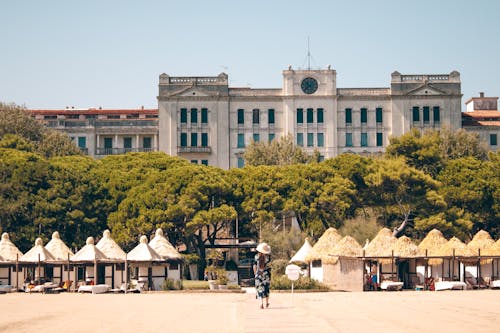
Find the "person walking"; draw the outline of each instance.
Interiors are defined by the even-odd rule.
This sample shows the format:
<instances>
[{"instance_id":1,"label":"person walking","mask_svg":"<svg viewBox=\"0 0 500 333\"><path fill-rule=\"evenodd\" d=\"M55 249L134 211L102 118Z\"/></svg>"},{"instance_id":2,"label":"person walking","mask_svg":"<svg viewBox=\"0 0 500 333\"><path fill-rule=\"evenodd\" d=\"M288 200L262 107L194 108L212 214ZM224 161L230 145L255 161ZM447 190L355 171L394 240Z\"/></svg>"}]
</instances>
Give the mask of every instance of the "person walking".
<instances>
[{"instance_id":1,"label":"person walking","mask_svg":"<svg viewBox=\"0 0 500 333\"><path fill-rule=\"evenodd\" d=\"M255 262L253 267L255 279L255 284L257 296L261 301L260 309L264 309L264 297L266 301L265 308L269 307L269 298L270 288L271 274L271 270L269 266L270 259L271 247L266 243L260 243L257 247L257 254Z\"/></svg>"}]
</instances>

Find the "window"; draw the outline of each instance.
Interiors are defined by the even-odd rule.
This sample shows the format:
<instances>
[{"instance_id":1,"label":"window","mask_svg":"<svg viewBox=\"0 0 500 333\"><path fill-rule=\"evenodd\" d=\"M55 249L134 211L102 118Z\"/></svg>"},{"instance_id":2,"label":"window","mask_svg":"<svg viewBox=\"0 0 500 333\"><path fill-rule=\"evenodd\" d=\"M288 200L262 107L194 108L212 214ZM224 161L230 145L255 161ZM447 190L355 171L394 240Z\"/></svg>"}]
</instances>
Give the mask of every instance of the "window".
<instances>
[{"instance_id":1,"label":"window","mask_svg":"<svg viewBox=\"0 0 500 333\"><path fill-rule=\"evenodd\" d=\"M207 166L208 166L208 160L201 160L201 164Z\"/></svg>"},{"instance_id":2,"label":"window","mask_svg":"<svg viewBox=\"0 0 500 333\"><path fill-rule=\"evenodd\" d=\"M240 124L244 124L244 109L238 109L237 112L237 123Z\"/></svg>"},{"instance_id":3,"label":"window","mask_svg":"<svg viewBox=\"0 0 500 333\"><path fill-rule=\"evenodd\" d=\"M323 123L324 121L324 112L323 108L318 108L317 111L317 123Z\"/></svg>"},{"instance_id":4,"label":"window","mask_svg":"<svg viewBox=\"0 0 500 333\"><path fill-rule=\"evenodd\" d=\"M415 106L414 108L413 106L413 122L418 122L420 121L419 112L419 107Z\"/></svg>"},{"instance_id":5,"label":"window","mask_svg":"<svg viewBox=\"0 0 500 333\"><path fill-rule=\"evenodd\" d=\"M245 146L245 138L243 133L239 133L237 139L237 148L244 148Z\"/></svg>"},{"instance_id":6,"label":"window","mask_svg":"<svg viewBox=\"0 0 500 333\"><path fill-rule=\"evenodd\" d=\"M46 115L45 114L44 119L57 119L57 116L55 115Z\"/></svg>"},{"instance_id":7,"label":"window","mask_svg":"<svg viewBox=\"0 0 500 333\"><path fill-rule=\"evenodd\" d=\"M113 142L112 138L107 137L105 138L104 139L104 147L105 149L109 149L113 148Z\"/></svg>"},{"instance_id":8,"label":"window","mask_svg":"<svg viewBox=\"0 0 500 333\"><path fill-rule=\"evenodd\" d=\"M271 124L275 124L275 110L273 109L269 109L268 112L268 123Z\"/></svg>"},{"instance_id":9,"label":"window","mask_svg":"<svg viewBox=\"0 0 500 333\"><path fill-rule=\"evenodd\" d=\"M345 123L348 124L352 124L352 109L348 108L346 108L345 111Z\"/></svg>"},{"instance_id":10,"label":"window","mask_svg":"<svg viewBox=\"0 0 500 333\"><path fill-rule=\"evenodd\" d=\"M260 135L258 133L254 133L253 136L253 141L255 142L259 142L260 140Z\"/></svg>"},{"instance_id":11,"label":"window","mask_svg":"<svg viewBox=\"0 0 500 333\"><path fill-rule=\"evenodd\" d=\"M196 108L192 108L191 111L191 123L197 123L197 113L198 113Z\"/></svg>"},{"instance_id":12,"label":"window","mask_svg":"<svg viewBox=\"0 0 500 333\"><path fill-rule=\"evenodd\" d=\"M203 147L207 147L208 145L208 133L202 133L201 136L201 146Z\"/></svg>"},{"instance_id":13,"label":"window","mask_svg":"<svg viewBox=\"0 0 500 333\"><path fill-rule=\"evenodd\" d=\"M314 145L314 133L307 133L307 146L309 147L313 147Z\"/></svg>"},{"instance_id":14,"label":"window","mask_svg":"<svg viewBox=\"0 0 500 333\"><path fill-rule=\"evenodd\" d=\"M84 266L78 266L77 269L77 276L76 278L78 281L85 280L86 267Z\"/></svg>"},{"instance_id":15,"label":"window","mask_svg":"<svg viewBox=\"0 0 500 333\"><path fill-rule=\"evenodd\" d=\"M376 123L382 123L383 121L383 109L381 108L376 108Z\"/></svg>"},{"instance_id":16,"label":"window","mask_svg":"<svg viewBox=\"0 0 500 333\"><path fill-rule=\"evenodd\" d=\"M198 139L197 141L198 138L198 134L197 136L198 133L191 133L191 147L195 147L198 146L198 141L197 143Z\"/></svg>"},{"instance_id":17,"label":"window","mask_svg":"<svg viewBox=\"0 0 500 333\"><path fill-rule=\"evenodd\" d=\"M81 148L86 148L86 137L78 137L78 147Z\"/></svg>"},{"instance_id":18,"label":"window","mask_svg":"<svg viewBox=\"0 0 500 333\"><path fill-rule=\"evenodd\" d=\"M132 138L130 137L125 137L124 140L124 148L127 149L131 149L132 147Z\"/></svg>"},{"instance_id":19,"label":"window","mask_svg":"<svg viewBox=\"0 0 500 333\"><path fill-rule=\"evenodd\" d=\"M120 117L120 115L109 115L108 114L107 119L119 119Z\"/></svg>"},{"instance_id":20,"label":"window","mask_svg":"<svg viewBox=\"0 0 500 333\"><path fill-rule=\"evenodd\" d=\"M272 142L275 138L275 134L273 133L269 133L268 138L268 142Z\"/></svg>"},{"instance_id":21,"label":"window","mask_svg":"<svg viewBox=\"0 0 500 333\"><path fill-rule=\"evenodd\" d=\"M307 123L313 123L314 119L313 113L313 109L312 108L308 108L307 111Z\"/></svg>"},{"instance_id":22,"label":"window","mask_svg":"<svg viewBox=\"0 0 500 333\"><path fill-rule=\"evenodd\" d=\"M152 148L151 142L151 137L144 137L143 140L143 148L147 148L148 149Z\"/></svg>"},{"instance_id":23,"label":"window","mask_svg":"<svg viewBox=\"0 0 500 333\"><path fill-rule=\"evenodd\" d=\"M297 133L297 146L303 147L303 133Z\"/></svg>"},{"instance_id":24,"label":"window","mask_svg":"<svg viewBox=\"0 0 500 333\"><path fill-rule=\"evenodd\" d=\"M201 111L201 123L205 123L204 124L208 123L208 112L207 108L202 108Z\"/></svg>"},{"instance_id":25,"label":"window","mask_svg":"<svg viewBox=\"0 0 500 333\"><path fill-rule=\"evenodd\" d=\"M361 133L361 146L365 147L368 146L368 140L367 133Z\"/></svg>"},{"instance_id":26,"label":"window","mask_svg":"<svg viewBox=\"0 0 500 333\"><path fill-rule=\"evenodd\" d=\"M302 108L298 108L297 111L297 117L296 115L297 124L302 124L303 122L303 110Z\"/></svg>"},{"instance_id":27,"label":"window","mask_svg":"<svg viewBox=\"0 0 500 333\"><path fill-rule=\"evenodd\" d=\"M430 108L428 106L424 106L423 109L423 119L424 123L429 123L430 119Z\"/></svg>"},{"instance_id":28,"label":"window","mask_svg":"<svg viewBox=\"0 0 500 333\"><path fill-rule=\"evenodd\" d=\"M496 146L497 144L497 134L490 134L490 146Z\"/></svg>"},{"instance_id":29,"label":"window","mask_svg":"<svg viewBox=\"0 0 500 333\"><path fill-rule=\"evenodd\" d=\"M255 124L259 124L260 122L260 110L258 109L253 109L252 114L252 123Z\"/></svg>"},{"instance_id":30,"label":"window","mask_svg":"<svg viewBox=\"0 0 500 333\"><path fill-rule=\"evenodd\" d=\"M181 116L180 116L181 118L181 123L187 123L187 109L185 108L181 108L181 114L180 112Z\"/></svg>"},{"instance_id":31,"label":"window","mask_svg":"<svg viewBox=\"0 0 500 333\"><path fill-rule=\"evenodd\" d=\"M440 107L438 106L434 106L433 109L433 119L435 123L441 122L440 121Z\"/></svg>"},{"instance_id":32,"label":"window","mask_svg":"<svg viewBox=\"0 0 500 333\"><path fill-rule=\"evenodd\" d=\"M196 160L191 160L189 161L193 164L198 164L198 161Z\"/></svg>"},{"instance_id":33,"label":"window","mask_svg":"<svg viewBox=\"0 0 500 333\"><path fill-rule=\"evenodd\" d=\"M361 123L367 123L367 110L366 108L362 108L360 109L361 117Z\"/></svg>"},{"instance_id":34,"label":"window","mask_svg":"<svg viewBox=\"0 0 500 333\"><path fill-rule=\"evenodd\" d=\"M238 157L237 160L237 167L239 168L243 168L244 166L244 159L242 157Z\"/></svg>"},{"instance_id":35,"label":"window","mask_svg":"<svg viewBox=\"0 0 500 333\"><path fill-rule=\"evenodd\" d=\"M137 119L139 118L139 114L130 114L125 117L128 119Z\"/></svg>"},{"instance_id":36,"label":"window","mask_svg":"<svg viewBox=\"0 0 500 333\"><path fill-rule=\"evenodd\" d=\"M322 133L318 133L317 136L317 146L319 147L323 147L324 145L324 134Z\"/></svg>"},{"instance_id":37,"label":"window","mask_svg":"<svg viewBox=\"0 0 500 333\"><path fill-rule=\"evenodd\" d=\"M96 119L97 117L97 115L85 115L85 119Z\"/></svg>"},{"instance_id":38,"label":"window","mask_svg":"<svg viewBox=\"0 0 500 333\"><path fill-rule=\"evenodd\" d=\"M379 147L383 146L383 133L378 132L377 134L376 132L376 143L377 147Z\"/></svg>"},{"instance_id":39,"label":"window","mask_svg":"<svg viewBox=\"0 0 500 333\"><path fill-rule=\"evenodd\" d=\"M352 142L352 133L346 133L345 142L345 146L348 147L352 147L353 143Z\"/></svg>"},{"instance_id":40,"label":"window","mask_svg":"<svg viewBox=\"0 0 500 333\"><path fill-rule=\"evenodd\" d=\"M180 135L181 141L180 139L181 143L181 147L187 147L187 133L181 133L181 137Z\"/></svg>"}]
</instances>

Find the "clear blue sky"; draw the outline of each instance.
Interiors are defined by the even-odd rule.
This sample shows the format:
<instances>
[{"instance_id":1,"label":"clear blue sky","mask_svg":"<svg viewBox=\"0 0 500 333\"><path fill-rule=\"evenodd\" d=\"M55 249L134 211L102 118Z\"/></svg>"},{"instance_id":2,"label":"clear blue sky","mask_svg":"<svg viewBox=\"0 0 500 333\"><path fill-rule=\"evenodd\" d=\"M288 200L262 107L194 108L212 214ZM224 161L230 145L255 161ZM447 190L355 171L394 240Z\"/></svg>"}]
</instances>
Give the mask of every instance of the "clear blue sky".
<instances>
[{"instance_id":1,"label":"clear blue sky","mask_svg":"<svg viewBox=\"0 0 500 333\"><path fill-rule=\"evenodd\" d=\"M391 73L396 70L403 74L426 73L448 73L456 69L461 73L463 101L484 91L487 96L500 96L500 1L428 0L410 1L356 0L336 1L290 0L216 1L124 1L99 0L73 1L1 1L0 38L3 47L0 51L0 101L24 104L30 108L62 108L66 106L115 108L156 107L158 76L163 72L176 76L229 74L230 86L250 86L256 88L280 88L282 83L281 71L289 66L306 67L307 39L309 35L313 66L323 67L330 64L337 70L338 87L389 87Z\"/></svg>"}]
</instances>

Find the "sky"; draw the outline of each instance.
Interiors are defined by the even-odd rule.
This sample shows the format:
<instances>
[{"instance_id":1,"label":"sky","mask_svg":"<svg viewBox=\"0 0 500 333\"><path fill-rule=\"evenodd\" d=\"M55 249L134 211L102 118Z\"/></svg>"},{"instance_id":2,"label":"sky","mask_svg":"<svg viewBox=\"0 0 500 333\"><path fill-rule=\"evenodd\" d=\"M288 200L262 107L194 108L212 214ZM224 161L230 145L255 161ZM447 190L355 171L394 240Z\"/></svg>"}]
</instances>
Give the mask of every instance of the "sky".
<instances>
[{"instance_id":1,"label":"sky","mask_svg":"<svg viewBox=\"0 0 500 333\"><path fill-rule=\"evenodd\" d=\"M308 39L312 68L330 66L337 71L337 87L389 87L391 75L396 70L403 74L446 74L457 69L461 74L463 102L483 91L486 96L500 96L500 0L425 0L411 1L399 0L295 1L270 0L264 1L219 0L203 1L184 0L142 1L112 0L60 1L56 0L36 1L14 1L0 0L0 39L3 45L0 51L0 102L20 104L32 109L59 109L71 106L78 108L98 107L109 108L157 108L158 78L161 73L177 76L214 76L224 72L228 74L230 87L282 88L282 72L290 65L294 68L307 68Z\"/></svg>"}]
</instances>

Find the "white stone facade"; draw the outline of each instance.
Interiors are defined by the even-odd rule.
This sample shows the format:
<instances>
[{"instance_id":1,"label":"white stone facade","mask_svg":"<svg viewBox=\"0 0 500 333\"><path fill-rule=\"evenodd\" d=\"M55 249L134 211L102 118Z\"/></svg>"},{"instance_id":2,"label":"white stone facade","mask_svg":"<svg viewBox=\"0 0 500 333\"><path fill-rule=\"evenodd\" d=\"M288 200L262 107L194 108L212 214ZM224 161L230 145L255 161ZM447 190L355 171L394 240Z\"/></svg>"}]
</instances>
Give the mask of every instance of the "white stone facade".
<instances>
[{"instance_id":1,"label":"white stone facade","mask_svg":"<svg viewBox=\"0 0 500 333\"><path fill-rule=\"evenodd\" d=\"M437 74L402 75L397 72L392 73L390 88L337 88L336 71L330 68L319 70L296 70L289 68L283 72L283 88L277 89L229 88L227 75L223 73L214 77L171 77L165 74L160 75L158 102L159 134L159 149L173 156L180 156L193 162L217 166L225 169L243 166L242 157L246 146L253 140L266 142L275 138L291 134L307 153L319 152L322 158L330 158L345 152L365 154L382 153L388 144L390 136L400 136L414 127L421 129L446 127L455 130L461 127L461 91L460 74L455 71L448 74Z\"/></svg>"}]
</instances>

